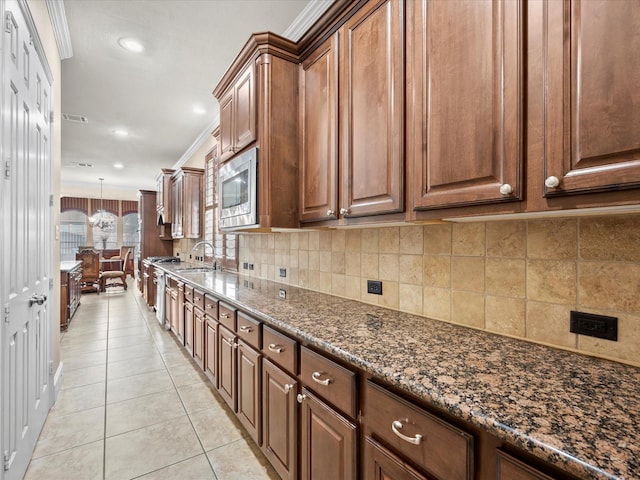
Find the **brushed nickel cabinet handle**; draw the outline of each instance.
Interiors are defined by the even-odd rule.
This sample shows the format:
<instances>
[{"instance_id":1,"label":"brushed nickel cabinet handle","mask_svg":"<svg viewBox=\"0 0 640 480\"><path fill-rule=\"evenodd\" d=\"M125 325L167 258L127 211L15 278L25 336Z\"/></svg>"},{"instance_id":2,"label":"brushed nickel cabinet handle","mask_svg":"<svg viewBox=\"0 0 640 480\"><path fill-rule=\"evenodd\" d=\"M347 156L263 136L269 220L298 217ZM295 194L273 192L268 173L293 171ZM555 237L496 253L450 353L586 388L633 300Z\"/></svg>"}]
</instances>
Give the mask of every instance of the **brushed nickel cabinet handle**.
<instances>
[{"instance_id":1,"label":"brushed nickel cabinet handle","mask_svg":"<svg viewBox=\"0 0 640 480\"><path fill-rule=\"evenodd\" d=\"M500 193L503 195L509 195L513 193L513 189L511 185L509 184L504 184L500 186Z\"/></svg>"},{"instance_id":2,"label":"brushed nickel cabinet handle","mask_svg":"<svg viewBox=\"0 0 640 480\"><path fill-rule=\"evenodd\" d=\"M297 402L300 404L304 403L302 402L308 397L304 394L298 394L297 397Z\"/></svg>"},{"instance_id":3,"label":"brushed nickel cabinet handle","mask_svg":"<svg viewBox=\"0 0 640 480\"><path fill-rule=\"evenodd\" d=\"M220 316L222 318L230 318L230 315L226 313L221 313Z\"/></svg>"},{"instance_id":4,"label":"brushed nickel cabinet handle","mask_svg":"<svg viewBox=\"0 0 640 480\"><path fill-rule=\"evenodd\" d=\"M332 381L333 380L329 377L324 379L321 379L322 375L326 374L323 372L319 372L315 371L317 372L313 372L312 377L313 380L317 383L324 386L328 386Z\"/></svg>"},{"instance_id":5,"label":"brushed nickel cabinet handle","mask_svg":"<svg viewBox=\"0 0 640 480\"><path fill-rule=\"evenodd\" d=\"M350 213L350 209L346 208L341 208L340 210L340 214L344 216L344 215L348 215Z\"/></svg>"},{"instance_id":6,"label":"brushed nickel cabinet handle","mask_svg":"<svg viewBox=\"0 0 640 480\"><path fill-rule=\"evenodd\" d=\"M253 331L253 328L249 326L242 326L238 329L242 332L244 332L249 333Z\"/></svg>"},{"instance_id":7,"label":"brushed nickel cabinet handle","mask_svg":"<svg viewBox=\"0 0 640 480\"><path fill-rule=\"evenodd\" d=\"M272 352L278 353L282 353L284 350L285 349L281 346L273 343L268 345L268 349Z\"/></svg>"},{"instance_id":8,"label":"brushed nickel cabinet handle","mask_svg":"<svg viewBox=\"0 0 640 480\"><path fill-rule=\"evenodd\" d=\"M290 384L286 384L285 383L284 388L285 393L289 393L294 387L294 385Z\"/></svg>"},{"instance_id":9,"label":"brushed nickel cabinet handle","mask_svg":"<svg viewBox=\"0 0 640 480\"><path fill-rule=\"evenodd\" d=\"M420 445L423 438L421 434L417 434L413 437L406 436L399 431L403 428L402 421L396 420L391 423L391 428L394 434L403 440L409 443L416 445Z\"/></svg>"},{"instance_id":10,"label":"brushed nickel cabinet handle","mask_svg":"<svg viewBox=\"0 0 640 480\"><path fill-rule=\"evenodd\" d=\"M223 337L222 339L224 343L225 343L230 347L235 349L239 346L237 344L233 342L233 337L231 337L228 339L227 339Z\"/></svg>"},{"instance_id":11,"label":"brushed nickel cabinet handle","mask_svg":"<svg viewBox=\"0 0 640 480\"><path fill-rule=\"evenodd\" d=\"M333 216L335 215L335 211L330 209L328 211L327 209L326 216L331 217L329 216Z\"/></svg>"}]
</instances>

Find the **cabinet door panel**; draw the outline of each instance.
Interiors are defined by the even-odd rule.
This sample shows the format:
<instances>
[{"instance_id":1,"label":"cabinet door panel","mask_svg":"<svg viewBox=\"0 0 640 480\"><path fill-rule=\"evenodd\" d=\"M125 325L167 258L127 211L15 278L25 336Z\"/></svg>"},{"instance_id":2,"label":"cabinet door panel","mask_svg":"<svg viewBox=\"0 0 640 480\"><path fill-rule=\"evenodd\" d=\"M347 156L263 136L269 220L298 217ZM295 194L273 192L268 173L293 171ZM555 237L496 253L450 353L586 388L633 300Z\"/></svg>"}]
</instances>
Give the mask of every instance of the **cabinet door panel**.
<instances>
[{"instance_id":1,"label":"cabinet door panel","mask_svg":"<svg viewBox=\"0 0 640 480\"><path fill-rule=\"evenodd\" d=\"M340 29L341 36L340 111L342 154L342 195L340 207L348 210L348 216L356 216L403 211L403 179L404 57L404 21L403 2L395 0L370 3L362 9Z\"/></svg>"},{"instance_id":2,"label":"cabinet door panel","mask_svg":"<svg viewBox=\"0 0 640 480\"><path fill-rule=\"evenodd\" d=\"M300 86L301 164L300 168L301 198L301 221L336 219L337 210L337 173L338 151L337 93L338 77L337 56L338 38L336 33L320 47L315 54L303 62L300 68Z\"/></svg>"},{"instance_id":3,"label":"cabinet door panel","mask_svg":"<svg viewBox=\"0 0 640 480\"><path fill-rule=\"evenodd\" d=\"M521 0L470 0L443 2L422 0L410 3L408 17L411 23L409 51L413 58L408 72L409 90L407 97L410 123L408 138L413 166L414 208L420 209L514 200L520 199L520 171L522 163L522 117L523 95L521 81L523 60L522 43L522 21L523 7ZM509 184L512 190L501 194L501 186Z\"/></svg>"},{"instance_id":4,"label":"cabinet door panel","mask_svg":"<svg viewBox=\"0 0 640 480\"><path fill-rule=\"evenodd\" d=\"M297 415L296 402L297 382L274 364L265 358L263 365L263 450L267 458L281 477L285 480L297 478Z\"/></svg>"},{"instance_id":5,"label":"cabinet door panel","mask_svg":"<svg viewBox=\"0 0 640 480\"><path fill-rule=\"evenodd\" d=\"M232 156L234 152L233 147L233 113L234 103L233 90L220 100L220 134L219 139L220 157L220 161L224 161Z\"/></svg>"},{"instance_id":6,"label":"cabinet door panel","mask_svg":"<svg viewBox=\"0 0 640 480\"><path fill-rule=\"evenodd\" d=\"M357 427L322 402L307 390L303 389L304 399L301 406L301 475L302 479L311 479L315 480L326 479L355 480L357 476L357 448L358 444Z\"/></svg>"},{"instance_id":7,"label":"cabinet door panel","mask_svg":"<svg viewBox=\"0 0 640 480\"><path fill-rule=\"evenodd\" d=\"M640 63L637 58L640 47L640 5L637 1L574 0L561 2L547 2L546 30L547 42L547 92L545 144L546 169L545 178L553 175L561 181L557 188L545 187L546 196L593 191L616 190L640 185L640 83Z\"/></svg>"},{"instance_id":8,"label":"cabinet door panel","mask_svg":"<svg viewBox=\"0 0 640 480\"><path fill-rule=\"evenodd\" d=\"M217 359L218 351L217 337L218 323L208 317L206 321L205 354L205 372L210 380L214 387L218 388L218 367L217 369L218 361Z\"/></svg>"},{"instance_id":9,"label":"cabinet door panel","mask_svg":"<svg viewBox=\"0 0 640 480\"><path fill-rule=\"evenodd\" d=\"M225 401L232 409L235 413L236 409L236 347L236 337L234 333L220 325L219 328L218 340L219 364L218 391Z\"/></svg>"},{"instance_id":10,"label":"cabinet door panel","mask_svg":"<svg viewBox=\"0 0 640 480\"><path fill-rule=\"evenodd\" d=\"M237 351L237 416L241 422L258 445L261 445L261 376L261 363L262 355L253 349L244 341L239 339Z\"/></svg>"},{"instance_id":11,"label":"cabinet door panel","mask_svg":"<svg viewBox=\"0 0 640 480\"><path fill-rule=\"evenodd\" d=\"M194 331L193 356L197 364L202 368L204 368L204 342L205 328L204 313L198 308L194 306Z\"/></svg>"},{"instance_id":12,"label":"cabinet door panel","mask_svg":"<svg viewBox=\"0 0 640 480\"><path fill-rule=\"evenodd\" d=\"M192 303L185 303L184 312L184 321L185 325L184 340L184 345L186 350L193 356L194 330L194 309Z\"/></svg>"},{"instance_id":13,"label":"cabinet door panel","mask_svg":"<svg viewBox=\"0 0 640 480\"><path fill-rule=\"evenodd\" d=\"M370 437L366 437L364 448L364 480L428 480L428 478L414 469L397 456Z\"/></svg>"},{"instance_id":14,"label":"cabinet door panel","mask_svg":"<svg viewBox=\"0 0 640 480\"><path fill-rule=\"evenodd\" d=\"M234 118L233 122L234 126L234 152L238 151L255 140L256 136L256 121L255 100L254 95L255 89L253 64L250 64L247 68L241 75L234 86Z\"/></svg>"}]
</instances>

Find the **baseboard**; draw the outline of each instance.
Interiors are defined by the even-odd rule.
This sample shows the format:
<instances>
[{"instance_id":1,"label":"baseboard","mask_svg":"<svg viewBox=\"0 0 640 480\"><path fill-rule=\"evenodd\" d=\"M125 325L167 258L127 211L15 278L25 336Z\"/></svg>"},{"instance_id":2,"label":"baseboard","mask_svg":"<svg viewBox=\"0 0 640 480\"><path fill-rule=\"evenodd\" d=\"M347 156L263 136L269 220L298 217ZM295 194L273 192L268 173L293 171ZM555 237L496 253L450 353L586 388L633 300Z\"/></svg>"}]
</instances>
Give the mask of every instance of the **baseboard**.
<instances>
[{"instance_id":1,"label":"baseboard","mask_svg":"<svg viewBox=\"0 0 640 480\"><path fill-rule=\"evenodd\" d=\"M54 386L53 393L54 391L54 396L53 400L52 405L56 402L59 394L62 387L63 381L63 363L64 362L60 361L53 380Z\"/></svg>"}]
</instances>

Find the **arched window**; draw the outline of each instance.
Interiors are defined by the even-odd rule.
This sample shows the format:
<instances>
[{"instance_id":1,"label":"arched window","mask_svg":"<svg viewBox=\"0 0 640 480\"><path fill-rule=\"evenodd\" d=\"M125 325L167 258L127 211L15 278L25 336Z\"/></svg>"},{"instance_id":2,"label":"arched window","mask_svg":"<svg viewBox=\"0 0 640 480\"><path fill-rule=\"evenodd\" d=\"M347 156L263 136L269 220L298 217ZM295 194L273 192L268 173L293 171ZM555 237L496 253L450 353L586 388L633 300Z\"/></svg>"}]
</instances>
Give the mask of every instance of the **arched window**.
<instances>
[{"instance_id":1,"label":"arched window","mask_svg":"<svg viewBox=\"0 0 640 480\"><path fill-rule=\"evenodd\" d=\"M79 246L86 245L87 237L87 213L76 210L68 210L61 212L60 223L60 230L61 260L65 261L70 260L74 260Z\"/></svg>"}]
</instances>

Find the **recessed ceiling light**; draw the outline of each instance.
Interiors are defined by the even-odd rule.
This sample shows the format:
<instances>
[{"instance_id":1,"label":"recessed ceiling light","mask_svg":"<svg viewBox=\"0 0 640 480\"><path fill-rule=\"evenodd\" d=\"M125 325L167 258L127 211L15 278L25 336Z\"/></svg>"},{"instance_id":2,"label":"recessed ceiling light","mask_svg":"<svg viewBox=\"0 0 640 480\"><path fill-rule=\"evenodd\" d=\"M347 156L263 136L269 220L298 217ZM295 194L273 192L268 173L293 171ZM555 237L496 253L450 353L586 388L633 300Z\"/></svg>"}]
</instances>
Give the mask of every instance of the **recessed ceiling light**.
<instances>
[{"instance_id":1,"label":"recessed ceiling light","mask_svg":"<svg viewBox=\"0 0 640 480\"><path fill-rule=\"evenodd\" d=\"M126 137L130 134L129 133L127 130L121 129L117 129L113 131L114 135L118 136L119 137Z\"/></svg>"},{"instance_id":2,"label":"recessed ceiling light","mask_svg":"<svg viewBox=\"0 0 640 480\"><path fill-rule=\"evenodd\" d=\"M200 115L204 115L206 112L206 111L203 107L199 106L194 106L193 109L193 113Z\"/></svg>"},{"instance_id":3,"label":"recessed ceiling light","mask_svg":"<svg viewBox=\"0 0 640 480\"><path fill-rule=\"evenodd\" d=\"M118 162L113 164L113 167L117 169L123 169L124 167L124 165L122 163Z\"/></svg>"},{"instance_id":4,"label":"recessed ceiling light","mask_svg":"<svg viewBox=\"0 0 640 480\"><path fill-rule=\"evenodd\" d=\"M118 40L119 45L126 50L135 53L142 53L145 49L144 45L138 40L134 38L128 37L124 37Z\"/></svg>"}]
</instances>

